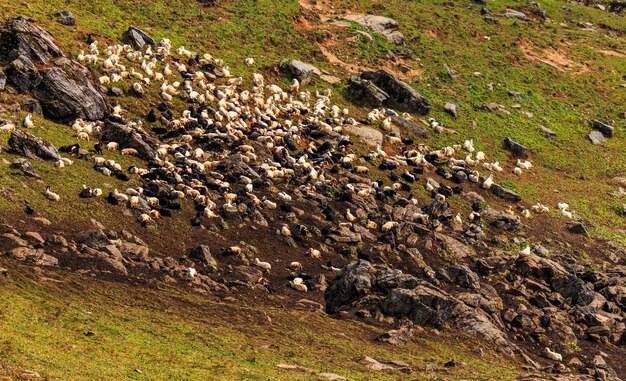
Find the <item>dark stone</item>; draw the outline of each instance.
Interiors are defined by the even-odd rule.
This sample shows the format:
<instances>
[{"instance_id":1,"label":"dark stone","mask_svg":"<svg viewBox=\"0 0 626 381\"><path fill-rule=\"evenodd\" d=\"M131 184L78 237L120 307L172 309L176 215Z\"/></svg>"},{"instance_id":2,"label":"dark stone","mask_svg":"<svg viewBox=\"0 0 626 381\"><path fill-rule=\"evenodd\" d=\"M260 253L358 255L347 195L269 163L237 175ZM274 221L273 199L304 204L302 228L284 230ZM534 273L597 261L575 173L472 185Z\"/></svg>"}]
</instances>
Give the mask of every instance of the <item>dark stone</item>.
<instances>
[{"instance_id":1,"label":"dark stone","mask_svg":"<svg viewBox=\"0 0 626 381\"><path fill-rule=\"evenodd\" d=\"M145 45L150 45L154 50L157 46L156 41L143 31L137 28L131 26L123 35L123 41L129 44L137 50L142 50Z\"/></svg>"},{"instance_id":2,"label":"dark stone","mask_svg":"<svg viewBox=\"0 0 626 381\"><path fill-rule=\"evenodd\" d=\"M604 136L609 137L613 137L614 131L614 127L607 124L598 120L594 120L593 123L593 128L601 132Z\"/></svg>"},{"instance_id":3,"label":"dark stone","mask_svg":"<svg viewBox=\"0 0 626 381\"><path fill-rule=\"evenodd\" d=\"M572 223L568 223L568 230L574 233L583 235L588 236L589 236L589 234L586 227L583 223L577 222L570 222Z\"/></svg>"},{"instance_id":4,"label":"dark stone","mask_svg":"<svg viewBox=\"0 0 626 381\"><path fill-rule=\"evenodd\" d=\"M356 98L370 104L375 107L387 106L398 110L417 113L421 115L425 115L429 113L430 107L427 100L418 92L409 85L399 79L395 76L383 70L375 72L365 72L358 76L352 76L349 81L350 89L352 93Z\"/></svg>"},{"instance_id":5,"label":"dark stone","mask_svg":"<svg viewBox=\"0 0 626 381\"><path fill-rule=\"evenodd\" d=\"M447 268L445 271L448 278L451 282L463 287L469 288L476 289L480 288L480 280L477 274L475 273L466 266L462 265L455 265Z\"/></svg>"},{"instance_id":6,"label":"dark stone","mask_svg":"<svg viewBox=\"0 0 626 381\"><path fill-rule=\"evenodd\" d=\"M44 115L54 119L68 120L79 118L90 120L102 119L107 113L108 107L104 99L91 82L91 75L88 69L76 61L72 60L54 37L33 23L31 19L21 17L16 19L9 20L0 32L0 62L6 65L6 71L7 81L16 87L22 93L29 92L40 102Z\"/></svg>"},{"instance_id":7,"label":"dark stone","mask_svg":"<svg viewBox=\"0 0 626 381\"><path fill-rule=\"evenodd\" d=\"M205 245L199 245L189 250L189 258L202 265L208 267L213 271L217 270L218 264L212 255L209 247Z\"/></svg>"},{"instance_id":8,"label":"dark stone","mask_svg":"<svg viewBox=\"0 0 626 381\"><path fill-rule=\"evenodd\" d=\"M314 75L319 76L323 73L316 67L298 60L290 60L285 66L290 73L291 73L292 77L297 79L302 86L308 84Z\"/></svg>"},{"instance_id":9,"label":"dark stone","mask_svg":"<svg viewBox=\"0 0 626 381\"><path fill-rule=\"evenodd\" d=\"M118 142L120 149L127 148L132 148L137 150L139 157L145 160L150 160L154 158L156 153L155 148L159 144L156 140L141 130L137 130L127 126L112 122L107 120L103 129L101 140L108 142Z\"/></svg>"},{"instance_id":10,"label":"dark stone","mask_svg":"<svg viewBox=\"0 0 626 381\"><path fill-rule=\"evenodd\" d=\"M490 189L494 195L508 201L517 202L522 200L522 197L520 195L513 191L505 188L497 184L493 184Z\"/></svg>"},{"instance_id":11,"label":"dark stone","mask_svg":"<svg viewBox=\"0 0 626 381\"><path fill-rule=\"evenodd\" d=\"M6 77L5 73L1 70L0 71L0 91L2 91L5 89L6 83L7 78Z\"/></svg>"},{"instance_id":12,"label":"dark stone","mask_svg":"<svg viewBox=\"0 0 626 381\"><path fill-rule=\"evenodd\" d=\"M21 155L31 159L40 158L44 160L56 161L59 160L59 153L55 147L41 138L25 131L16 129L12 132L8 142L9 145L12 150Z\"/></svg>"},{"instance_id":13,"label":"dark stone","mask_svg":"<svg viewBox=\"0 0 626 381\"><path fill-rule=\"evenodd\" d=\"M425 138L429 135L427 130L423 127L407 119L396 115L394 115L389 118L393 124L412 133L417 137Z\"/></svg>"},{"instance_id":14,"label":"dark stone","mask_svg":"<svg viewBox=\"0 0 626 381\"><path fill-rule=\"evenodd\" d=\"M530 151L529 149L517 142L513 140L509 137L505 138L504 143L505 148L509 150L514 156L518 158L527 159L529 155Z\"/></svg>"},{"instance_id":15,"label":"dark stone","mask_svg":"<svg viewBox=\"0 0 626 381\"><path fill-rule=\"evenodd\" d=\"M375 271L370 262L362 260L351 263L344 267L334 280L329 285L325 292L326 306L327 313L337 313L343 307L363 297L369 293L372 287L373 281L373 275Z\"/></svg>"},{"instance_id":16,"label":"dark stone","mask_svg":"<svg viewBox=\"0 0 626 381\"><path fill-rule=\"evenodd\" d=\"M10 168L18 169L19 170L25 175L29 177L37 178L41 177L35 173L33 165L27 160L23 158L17 158L10 166Z\"/></svg>"},{"instance_id":17,"label":"dark stone","mask_svg":"<svg viewBox=\"0 0 626 381\"><path fill-rule=\"evenodd\" d=\"M43 111L40 103L35 99L31 98L27 98L21 102L21 106L22 110L23 110L30 113L38 115L43 116Z\"/></svg>"}]
</instances>

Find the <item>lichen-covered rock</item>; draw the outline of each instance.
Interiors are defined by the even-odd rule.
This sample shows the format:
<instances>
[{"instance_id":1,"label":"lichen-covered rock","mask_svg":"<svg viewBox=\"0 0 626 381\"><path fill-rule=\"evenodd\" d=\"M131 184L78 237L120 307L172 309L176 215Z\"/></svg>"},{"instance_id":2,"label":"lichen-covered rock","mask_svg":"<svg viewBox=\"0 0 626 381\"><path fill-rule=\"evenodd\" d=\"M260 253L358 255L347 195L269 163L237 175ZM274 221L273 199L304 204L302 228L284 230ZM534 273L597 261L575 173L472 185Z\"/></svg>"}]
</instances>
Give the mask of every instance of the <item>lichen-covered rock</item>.
<instances>
[{"instance_id":1,"label":"lichen-covered rock","mask_svg":"<svg viewBox=\"0 0 626 381\"><path fill-rule=\"evenodd\" d=\"M76 61L72 60L54 37L33 23L31 19L21 17L16 19L9 20L0 31L0 63L6 64L6 71L7 81L13 85L19 92L29 92L39 101L46 116L56 119L66 120L80 118L91 120L101 119L108 113L108 107L103 97L92 83L88 69Z\"/></svg>"}]
</instances>

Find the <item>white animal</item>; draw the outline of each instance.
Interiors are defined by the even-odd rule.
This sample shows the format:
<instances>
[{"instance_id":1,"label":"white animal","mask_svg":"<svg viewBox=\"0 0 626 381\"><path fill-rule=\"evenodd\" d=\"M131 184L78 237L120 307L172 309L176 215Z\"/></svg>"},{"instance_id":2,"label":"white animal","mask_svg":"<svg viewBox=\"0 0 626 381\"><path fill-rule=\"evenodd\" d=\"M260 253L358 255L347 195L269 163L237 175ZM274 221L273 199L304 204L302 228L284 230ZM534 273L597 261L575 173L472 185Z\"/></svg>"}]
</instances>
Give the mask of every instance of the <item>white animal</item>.
<instances>
[{"instance_id":1,"label":"white animal","mask_svg":"<svg viewBox=\"0 0 626 381\"><path fill-rule=\"evenodd\" d=\"M482 187L482 188L486 189L490 189L493 184L493 175L491 175L483 182Z\"/></svg>"},{"instance_id":2,"label":"white animal","mask_svg":"<svg viewBox=\"0 0 626 381\"><path fill-rule=\"evenodd\" d=\"M30 129L35 128L35 126L32 118L32 114L30 113L24 118L23 123L24 127Z\"/></svg>"},{"instance_id":3,"label":"white animal","mask_svg":"<svg viewBox=\"0 0 626 381\"><path fill-rule=\"evenodd\" d=\"M265 272L269 273L271 270L271 265L269 262L265 262L261 261L257 258L255 258L254 264L258 267L263 269Z\"/></svg>"},{"instance_id":4,"label":"white animal","mask_svg":"<svg viewBox=\"0 0 626 381\"><path fill-rule=\"evenodd\" d=\"M545 350L545 357L554 361L562 361L562 355L556 352L551 351L550 349L546 347L544 350Z\"/></svg>"},{"instance_id":5,"label":"white animal","mask_svg":"<svg viewBox=\"0 0 626 381\"><path fill-rule=\"evenodd\" d=\"M54 201L56 202L60 200L60 196L56 193L52 192L50 186L47 186L45 191L44 194L49 200Z\"/></svg>"}]
</instances>

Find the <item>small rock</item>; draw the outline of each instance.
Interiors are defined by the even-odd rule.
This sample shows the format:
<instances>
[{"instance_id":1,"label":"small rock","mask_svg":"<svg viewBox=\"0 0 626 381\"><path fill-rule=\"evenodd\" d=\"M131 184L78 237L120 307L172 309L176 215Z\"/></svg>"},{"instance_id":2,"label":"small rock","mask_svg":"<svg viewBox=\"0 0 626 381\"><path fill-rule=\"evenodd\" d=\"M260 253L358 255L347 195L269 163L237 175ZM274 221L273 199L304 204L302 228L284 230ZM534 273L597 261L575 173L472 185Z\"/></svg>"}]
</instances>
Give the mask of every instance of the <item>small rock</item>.
<instances>
[{"instance_id":1,"label":"small rock","mask_svg":"<svg viewBox=\"0 0 626 381\"><path fill-rule=\"evenodd\" d=\"M507 9L505 13L504 14L505 17L510 18L517 18L517 19L525 21L527 19L525 14L522 12L510 9Z\"/></svg>"},{"instance_id":2,"label":"small rock","mask_svg":"<svg viewBox=\"0 0 626 381\"><path fill-rule=\"evenodd\" d=\"M456 118L458 114L458 105L454 104L455 103L447 102L444 107L444 111Z\"/></svg>"},{"instance_id":3,"label":"small rock","mask_svg":"<svg viewBox=\"0 0 626 381\"><path fill-rule=\"evenodd\" d=\"M51 144L41 138L23 130L13 130L11 133L8 143L11 149L20 155L24 156L31 159L40 158L44 160L55 161L59 160L59 154L56 148Z\"/></svg>"},{"instance_id":4,"label":"small rock","mask_svg":"<svg viewBox=\"0 0 626 381\"><path fill-rule=\"evenodd\" d=\"M120 97L124 95L123 90L118 87L112 87L108 90L108 94L111 96L115 96Z\"/></svg>"},{"instance_id":5,"label":"small rock","mask_svg":"<svg viewBox=\"0 0 626 381\"><path fill-rule=\"evenodd\" d=\"M321 70L314 66L304 62L297 60L291 60L286 64L286 68L290 71L291 75L298 80L301 86L304 86L308 84L314 75L320 77L322 74Z\"/></svg>"},{"instance_id":6,"label":"small rock","mask_svg":"<svg viewBox=\"0 0 626 381\"><path fill-rule=\"evenodd\" d=\"M568 223L568 230L574 233L583 235L588 236L589 236L588 230L584 224L579 222L571 222L573 223Z\"/></svg>"},{"instance_id":7,"label":"small rock","mask_svg":"<svg viewBox=\"0 0 626 381\"><path fill-rule=\"evenodd\" d=\"M150 45L154 50L156 47L156 41L143 31L135 27L131 26L123 35L124 42L128 43L133 46L137 50L142 50L145 45Z\"/></svg>"},{"instance_id":8,"label":"small rock","mask_svg":"<svg viewBox=\"0 0 626 381\"><path fill-rule=\"evenodd\" d=\"M603 144L607 141L604 135L599 131L591 131L588 136L591 142L595 145L599 145Z\"/></svg>"},{"instance_id":9,"label":"small rock","mask_svg":"<svg viewBox=\"0 0 626 381\"><path fill-rule=\"evenodd\" d=\"M507 93L510 97L520 99L525 97L526 96L522 93L515 91L508 91Z\"/></svg>"},{"instance_id":10,"label":"small rock","mask_svg":"<svg viewBox=\"0 0 626 381\"><path fill-rule=\"evenodd\" d=\"M30 231L32 232L27 232L22 235L25 237L25 238L33 243L44 244L45 242L45 240L43 238L39 233Z\"/></svg>"},{"instance_id":11,"label":"small rock","mask_svg":"<svg viewBox=\"0 0 626 381\"><path fill-rule=\"evenodd\" d=\"M27 160L23 158L17 158L10 166L10 168L13 168L18 169L25 175L29 177L37 178L41 177L35 173L33 165Z\"/></svg>"},{"instance_id":12,"label":"small rock","mask_svg":"<svg viewBox=\"0 0 626 381\"><path fill-rule=\"evenodd\" d=\"M327 379L331 381L345 381L349 380L345 377L332 373L319 373L318 375L319 377Z\"/></svg>"},{"instance_id":13,"label":"small rock","mask_svg":"<svg viewBox=\"0 0 626 381\"><path fill-rule=\"evenodd\" d=\"M517 202L522 200L522 197L520 195L513 191L505 188L497 184L493 184L490 189L491 189L492 193L498 197L499 197L508 201Z\"/></svg>"},{"instance_id":14,"label":"small rock","mask_svg":"<svg viewBox=\"0 0 626 381\"><path fill-rule=\"evenodd\" d=\"M551 137L556 136L557 134L556 132L542 125L540 126L539 127L540 131L544 133L546 136Z\"/></svg>"},{"instance_id":15,"label":"small rock","mask_svg":"<svg viewBox=\"0 0 626 381\"><path fill-rule=\"evenodd\" d=\"M614 127L607 124L598 120L594 120L593 123L593 128L599 131L606 137L613 137L614 133Z\"/></svg>"},{"instance_id":16,"label":"small rock","mask_svg":"<svg viewBox=\"0 0 626 381\"><path fill-rule=\"evenodd\" d=\"M2 70L0 70L0 91L2 91L5 89L6 83L6 76Z\"/></svg>"},{"instance_id":17,"label":"small rock","mask_svg":"<svg viewBox=\"0 0 626 381\"><path fill-rule=\"evenodd\" d=\"M504 141L504 146L517 158L527 159L529 155L530 151L529 149L517 142L513 140L509 137L507 137Z\"/></svg>"},{"instance_id":18,"label":"small rock","mask_svg":"<svg viewBox=\"0 0 626 381\"><path fill-rule=\"evenodd\" d=\"M61 10L56 13L56 14L58 22L66 26L74 26L76 22L76 21L73 15L70 11L66 10Z\"/></svg>"},{"instance_id":19,"label":"small rock","mask_svg":"<svg viewBox=\"0 0 626 381\"><path fill-rule=\"evenodd\" d=\"M365 143L373 147L382 146L383 140L383 133L375 128L364 126L359 125L355 126L348 125L343 128L349 133L355 135L361 139Z\"/></svg>"}]
</instances>

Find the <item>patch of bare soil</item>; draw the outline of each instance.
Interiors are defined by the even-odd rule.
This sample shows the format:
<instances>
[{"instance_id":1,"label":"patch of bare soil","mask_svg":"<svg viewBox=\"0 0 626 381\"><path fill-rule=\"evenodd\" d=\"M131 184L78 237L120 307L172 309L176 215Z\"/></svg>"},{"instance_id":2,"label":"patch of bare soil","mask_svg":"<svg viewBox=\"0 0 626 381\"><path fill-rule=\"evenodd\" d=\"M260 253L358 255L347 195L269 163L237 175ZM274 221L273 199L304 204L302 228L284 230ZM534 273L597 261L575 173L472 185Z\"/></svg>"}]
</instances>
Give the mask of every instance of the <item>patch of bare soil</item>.
<instances>
[{"instance_id":1,"label":"patch of bare soil","mask_svg":"<svg viewBox=\"0 0 626 381\"><path fill-rule=\"evenodd\" d=\"M518 47L524 55L526 59L545 64L562 72L565 72L573 74L583 74L591 71L588 65L573 60L568 57L568 50L564 46L557 49L542 49L538 48L528 40L522 40L518 43Z\"/></svg>"}]
</instances>

